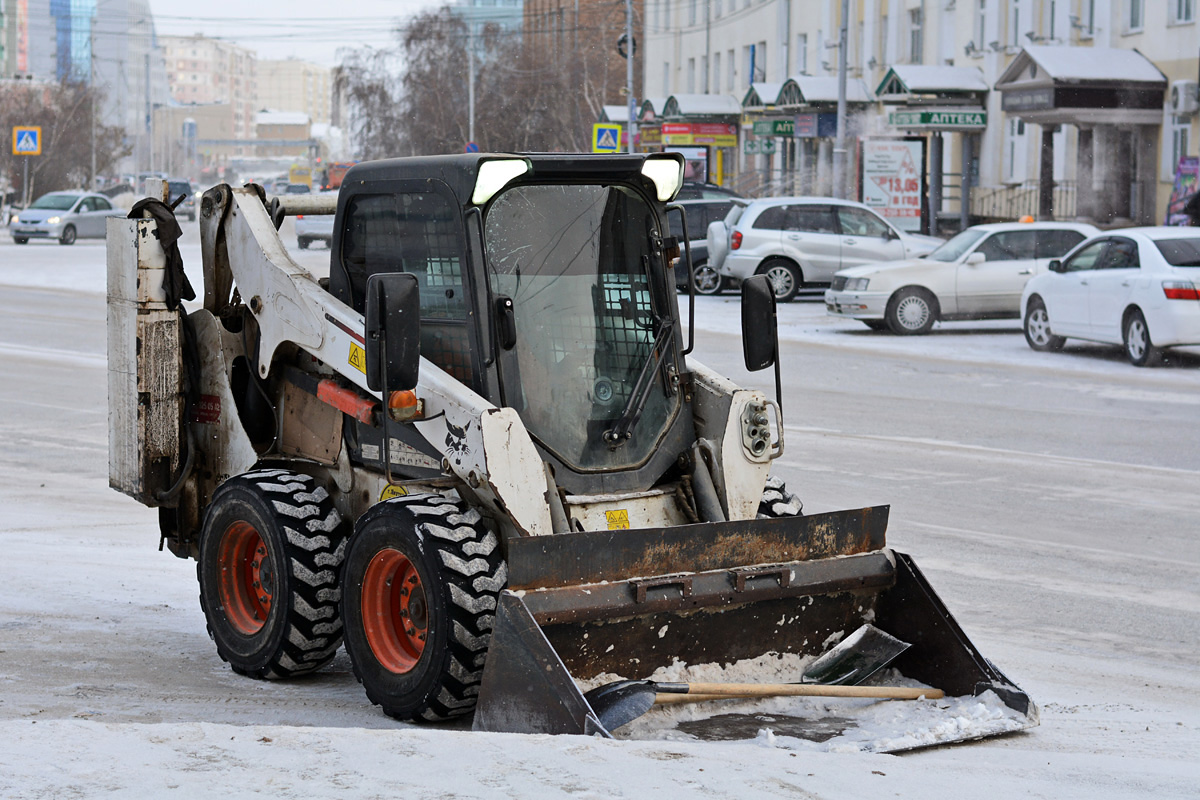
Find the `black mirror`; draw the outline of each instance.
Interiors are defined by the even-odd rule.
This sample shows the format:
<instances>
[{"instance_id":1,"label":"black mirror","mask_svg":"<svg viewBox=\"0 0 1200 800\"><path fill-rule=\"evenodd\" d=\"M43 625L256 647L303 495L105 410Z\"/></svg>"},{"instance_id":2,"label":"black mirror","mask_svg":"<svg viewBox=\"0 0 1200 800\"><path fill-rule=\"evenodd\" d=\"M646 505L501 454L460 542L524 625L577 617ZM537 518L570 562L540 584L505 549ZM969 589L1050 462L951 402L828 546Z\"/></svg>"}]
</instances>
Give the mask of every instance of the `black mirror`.
<instances>
[{"instance_id":1,"label":"black mirror","mask_svg":"<svg viewBox=\"0 0 1200 800\"><path fill-rule=\"evenodd\" d=\"M407 273L379 273L369 277L366 286L365 345L367 383L370 390L390 392L413 389L418 383L420 351L420 309L417 276Z\"/></svg>"},{"instance_id":2,"label":"black mirror","mask_svg":"<svg viewBox=\"0 0 1200 800\"><path fill-rule=\"evenodd\" d=\"M1054 259L1049 262L1048 267L1049 271L1057 273L1063 273L1066 271L1062 261L1058 259Z\"/></svg>"},{"instance_id":3,"label":"black mirror","mask_svg":"<svg viewBox=\"0 0 1200 800\"><path fill-rule=\"evenodd\" d=\"M745 279L741 286L742 334L746 369L756 371L772 366L776 360L777 325L776 318L776 301L770 281L764 274Z\"/></svg>"}]
</instances>

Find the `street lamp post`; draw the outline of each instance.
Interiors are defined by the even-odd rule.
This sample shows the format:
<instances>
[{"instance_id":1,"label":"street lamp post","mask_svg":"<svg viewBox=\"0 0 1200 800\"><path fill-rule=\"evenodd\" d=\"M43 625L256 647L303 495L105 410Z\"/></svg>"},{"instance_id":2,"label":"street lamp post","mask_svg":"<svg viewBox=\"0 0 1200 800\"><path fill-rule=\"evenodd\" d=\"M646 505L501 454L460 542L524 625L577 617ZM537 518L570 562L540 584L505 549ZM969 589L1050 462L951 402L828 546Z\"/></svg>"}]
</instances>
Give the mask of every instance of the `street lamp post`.
<instances>
[{"instance_id":1,"label":"street lamp post","mask_svg":"<svg viewBox=\"0 0 1200 800\"><path fill-rule=\"evenodd\" d=\"M847 155L846 151L847 99L847 78L848 60L847 56L849 0L841 0L841 20L839 38L838 71L837 131L833 155L833 170L834 196L843 199L847 197L845 182Z\"/></svg>"}]
</instances>

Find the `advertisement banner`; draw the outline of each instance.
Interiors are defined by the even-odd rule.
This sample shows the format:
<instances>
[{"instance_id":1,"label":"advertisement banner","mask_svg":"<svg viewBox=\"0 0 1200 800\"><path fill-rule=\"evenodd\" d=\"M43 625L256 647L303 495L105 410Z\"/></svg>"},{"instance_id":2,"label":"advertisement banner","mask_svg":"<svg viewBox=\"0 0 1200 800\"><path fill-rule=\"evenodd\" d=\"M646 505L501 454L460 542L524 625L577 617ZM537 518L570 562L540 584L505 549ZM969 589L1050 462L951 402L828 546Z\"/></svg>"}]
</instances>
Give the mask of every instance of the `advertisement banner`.
<instances>
[{"instance_id":1,"label":"advertisement banner","mask_svg":"<svg viewBox=\"0 0 1200 800\"><path fill-rule=\"evenodd\" d=\"M919 138L911 139L866 139L862 141L861 163L862 167L862 201L902 231L918 232L924 229L923 224L924 207L925 141Z\"/></svg>"},{"instance_id":2,"label":"advertisement banner","mask_svg":"<svg viewBox=\"0 0 1200 800\"><path fill-rule=\"evenodd\" d=\"M705 145L721 147L737 147L737 124L713 123L663 123L662 130L663 143L667 145L689 145L694 146Z\"/></svg>"},{"instance_id":3,"label":"advertisement banner","mask_svg":"<svg viewBox=\"0 0 1200 800\"><path fill-rule=\"evenodd\" d=\"M1168 203L1166 217L1164 221L1164 225L1190 225L1189 220L1184 211L1184 207L1190 198L1200 190L1200 157L1192 156L1187 156L1182 158L1177 166L1173 190Z\"/></svg>"}]
</instances>

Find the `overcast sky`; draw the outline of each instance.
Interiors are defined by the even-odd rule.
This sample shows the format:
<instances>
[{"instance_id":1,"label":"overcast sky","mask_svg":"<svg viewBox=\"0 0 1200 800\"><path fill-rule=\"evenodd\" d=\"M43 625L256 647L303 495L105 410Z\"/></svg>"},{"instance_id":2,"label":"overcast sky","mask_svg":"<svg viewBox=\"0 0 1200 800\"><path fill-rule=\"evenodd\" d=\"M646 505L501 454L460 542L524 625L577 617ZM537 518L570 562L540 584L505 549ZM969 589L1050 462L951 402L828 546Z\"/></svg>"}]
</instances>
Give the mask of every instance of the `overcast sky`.
<instances>
[{"instance_id":1,"label":"overcast sky","mask_svg":"<svg viewBox=\"0 0 1200 800\"><path fill-rule=\"evenodd\" d=\"M328 66L338 63L338 48L369 46L378 47L391 46L395 41L393 31L402 21L424 10L446 5L445 0L347 0L328 2L310 0L149 0L157 32L161 35L190 35L198 33L232 42L256 51L260 59L299 58Z\"/></svg>"}]
</instances>

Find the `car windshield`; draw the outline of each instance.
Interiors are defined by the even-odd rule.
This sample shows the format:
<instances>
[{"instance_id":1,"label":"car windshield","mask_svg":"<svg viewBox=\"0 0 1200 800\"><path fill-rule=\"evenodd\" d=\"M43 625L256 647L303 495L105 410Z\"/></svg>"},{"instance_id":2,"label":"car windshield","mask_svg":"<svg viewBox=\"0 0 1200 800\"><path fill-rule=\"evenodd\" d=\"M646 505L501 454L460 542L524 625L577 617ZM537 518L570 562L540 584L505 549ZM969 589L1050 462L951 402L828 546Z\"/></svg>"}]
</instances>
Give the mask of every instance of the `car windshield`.
<instances>
[{"instance_id":1,"label":"car windshield","mask_svg":"<svg viewBox=\"0 0 1200 800\"><path fill-rule=\"evenodd\" d=\"M501 304L511 301L516 343L501 362L506 403L516 409L534 437L567 464L581 470L635 467L650 457L678 406L678 395L665 378L674 361L664 275L651 233L659 228L653 208L637 193L625 187L597 185L519 185L500 194L488 209L484 233L492 289ZM613 443L613 431L621 432L621 441Z\"/></svg>"},{"instance_id":2,"label":"car windshield","mask_svg":"<svg viewBox=\"0 0 1200 800\"><path fill-rule=\"evenodd\" d=\"M47 194L37 199L29 208L34 209L57 210L68 210L73 207L78 199L77 195L52 194Z\"/></svg>"},{"instance_id":3,"label":"car windshield","mask_svg":"<svg viewBox=\"0 0 1200 800\"><path fill-rule=\"evenodd\" d=\"M979 240L986 235L986 231L968 229L958 234L927 255L926 260L945 262L951 262L956 261Z\"/></svg>"},{"instance_id":4,"label":"car windshield","mask_svg":"<svg viewBox=\"0 0 1200 800\"><path fill-rule=\"evenodd\" d=\"M1155 244L1159 251L1170 265L1177 267L1200 267L1200 237L1195 238L1179 238L1156 240Z\"/></svg>"}]
</instances>

